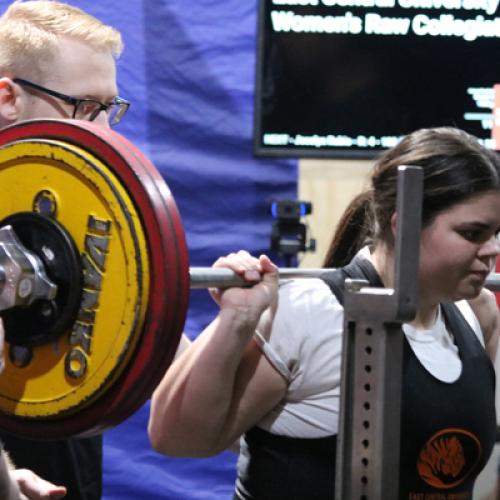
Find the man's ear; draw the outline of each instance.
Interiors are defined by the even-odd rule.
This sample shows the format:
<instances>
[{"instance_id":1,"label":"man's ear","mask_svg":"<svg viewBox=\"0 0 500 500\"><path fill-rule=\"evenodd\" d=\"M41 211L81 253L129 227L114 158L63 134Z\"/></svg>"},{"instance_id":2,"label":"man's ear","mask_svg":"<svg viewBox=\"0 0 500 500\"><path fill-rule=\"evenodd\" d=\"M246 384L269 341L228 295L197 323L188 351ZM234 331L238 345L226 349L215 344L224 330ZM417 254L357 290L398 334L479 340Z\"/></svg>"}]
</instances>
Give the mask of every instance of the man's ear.
<instances>
[{"instance_id":1,"label":"man's ear","mask_svg":"<svg viewBox=\"0 0 500 500\"><path fill-rule=\"evenodd\" d=\"M0 118L2 121L13 122L19 120L23 105L23 97L20 86L16 84L9 78L5 77L0 78Z\"/></svg>"},{"instance_id":2,"label":"man's ear","mask_svg":"<svg viewBox=\"0 0 500 500\"><path fill-rule=\"evenodd\" d=\"M391 230L393 238L397 237L396 236L397 217L397 212L394 212L391 217Z\"/></svg>"}]
</instances>

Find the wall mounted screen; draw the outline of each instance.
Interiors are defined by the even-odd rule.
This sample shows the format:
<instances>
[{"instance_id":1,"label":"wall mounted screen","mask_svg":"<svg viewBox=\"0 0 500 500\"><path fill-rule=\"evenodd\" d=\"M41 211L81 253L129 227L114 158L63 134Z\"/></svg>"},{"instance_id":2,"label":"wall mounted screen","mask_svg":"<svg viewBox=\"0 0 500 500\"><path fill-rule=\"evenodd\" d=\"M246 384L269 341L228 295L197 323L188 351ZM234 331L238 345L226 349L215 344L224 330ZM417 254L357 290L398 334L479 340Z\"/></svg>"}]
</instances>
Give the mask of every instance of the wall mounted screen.
<instances>
[{"instance_id":1,"label":"wall mounted screen","mask_svg":"<svg viewBox=\"0 0 500 500\"><path fill-rule=\"evenodd\" d=\"M401 136L418 128L449 125L460 127L479 137L491 148L493 85L500 82L500 27L499 0L261 0L259 8L254 143L255 154L263 156L323 157L373 157L380 151L396 144Z\"/></svg>"}]
</instances>

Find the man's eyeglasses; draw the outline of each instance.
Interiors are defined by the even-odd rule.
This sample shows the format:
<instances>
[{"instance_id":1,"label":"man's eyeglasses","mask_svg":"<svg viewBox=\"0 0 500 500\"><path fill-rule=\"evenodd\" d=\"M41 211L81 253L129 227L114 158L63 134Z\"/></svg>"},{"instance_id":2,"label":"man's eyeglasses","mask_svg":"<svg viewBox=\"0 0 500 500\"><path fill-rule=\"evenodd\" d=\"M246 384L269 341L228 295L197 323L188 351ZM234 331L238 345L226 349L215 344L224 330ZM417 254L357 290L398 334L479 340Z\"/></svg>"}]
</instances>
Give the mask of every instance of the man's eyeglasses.
<instances>
[{"instance_id":1,"label":"man's eyeglasses","mask_svg":"<svg viewBox=\"0 0 500 500\"><path fill-rule=\"evenodd\" d=\"M130 102L118 96L114 97L111 102L105 104L93 99L80 99L57 92L23 79L16 78L12 80L18 84L44 93L61 100L74 107L72 118L83 120L92 121L103 111L107 112L109 123L112 125L118 124L130 106Z\"/></svg>"}]
</instances>

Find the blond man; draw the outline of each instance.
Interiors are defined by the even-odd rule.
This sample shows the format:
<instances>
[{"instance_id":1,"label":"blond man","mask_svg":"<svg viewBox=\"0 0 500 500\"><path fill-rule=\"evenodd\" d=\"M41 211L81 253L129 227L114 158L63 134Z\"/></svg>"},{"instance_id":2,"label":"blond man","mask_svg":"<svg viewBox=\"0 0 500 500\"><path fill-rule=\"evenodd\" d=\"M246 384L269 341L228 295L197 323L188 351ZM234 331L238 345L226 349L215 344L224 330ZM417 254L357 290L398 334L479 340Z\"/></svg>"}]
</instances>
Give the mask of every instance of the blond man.
<instances>
[{"instance_id":1,"label":"blond man","mask_svg":"<svg viewBox=\"0 0 500 500\"><path fill-rule=\"evenodd\" d=\"M123 48L121 37L117 31L77 8L62 3L43 0L12 3L0 19L0 128L21 120L40 118L54 118L91 120L105 127L118 122L128 109L128 102L118 97L116 78L116 61ZM44 442L27 440L1 433L0 438L18 468L29 469L50 482L66 486L71 500L99 500L102 490L102 437ZM39 498L28 495L22 498Z\"/></svg>"}]
</instances>

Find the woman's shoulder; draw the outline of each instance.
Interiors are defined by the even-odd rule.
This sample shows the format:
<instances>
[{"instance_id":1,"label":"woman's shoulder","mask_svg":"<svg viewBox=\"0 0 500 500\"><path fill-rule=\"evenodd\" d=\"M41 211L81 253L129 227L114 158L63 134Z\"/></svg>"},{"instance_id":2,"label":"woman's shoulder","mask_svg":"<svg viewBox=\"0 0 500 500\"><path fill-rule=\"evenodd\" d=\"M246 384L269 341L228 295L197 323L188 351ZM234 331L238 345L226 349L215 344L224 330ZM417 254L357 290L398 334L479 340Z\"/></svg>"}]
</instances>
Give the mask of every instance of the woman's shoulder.
<instances>
[{"instance_id":1,"label":"woman's shoulder","mask_svg":"<svg viewBox=\"0 0 500 500\"><path fill-rule=\"evenodd\" d=\"M316 305L320 307L329 306L342 311L342 307L326 283L322 280L318 278L301 278L297 279L286 280L280 283L279 294L279 303L288 302L296 307L300 305L310 307Z\"/></svg>"},{"instance_id":2,"label":"woman's shoulder","mask_svg":"<svg viewBox=\"0 0 500 500\"><path fill-rule=\"evenodd\" d=\"M495 359L500 331L500 315L496 300L495 294L484 288L481 292L478 297L468 301L468 302L479 322L484 338L486 349L491 359Z\"/></svg>"},{"instance_id":3,"label":"woman's shoulder","mask_svg":"<svg viewBox=\"0 0 500 500\"><path fill-rule=\"evenodd\" d=\"M472 310L477 318L483 331L492 329L498 322L498 307L496 301L495 294L488 289L484 288L476 298L466 301L465 301Z\"/></svg>"},{"instance_id":4,"label":"woman's shoulder","mask_svg":"<svg viewBox=\"0 0 500 500\"><path fill-rule=\"evenodd\" d=\"M273 332L280 331L286 332L287 342L293 340L298 345L303 345L303 342L310 342L312 337L318 342L323 334L329 338L332 333L342 328L343 322L343 309L326 283L320 279L314 278L289 280L281 284L277 312L275 318ZM316 332L324 332L319 334Z\"/></svg>"}]
</instances>

